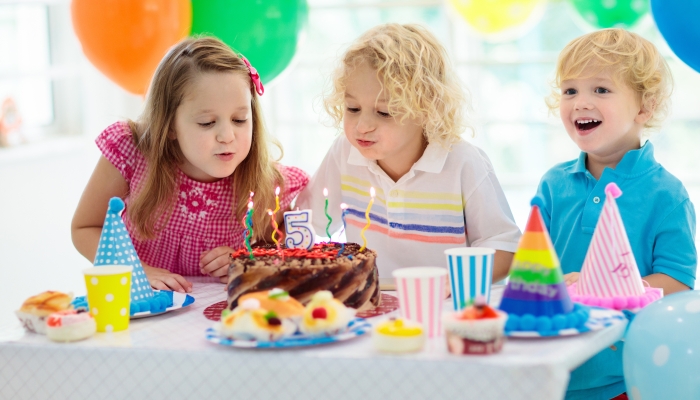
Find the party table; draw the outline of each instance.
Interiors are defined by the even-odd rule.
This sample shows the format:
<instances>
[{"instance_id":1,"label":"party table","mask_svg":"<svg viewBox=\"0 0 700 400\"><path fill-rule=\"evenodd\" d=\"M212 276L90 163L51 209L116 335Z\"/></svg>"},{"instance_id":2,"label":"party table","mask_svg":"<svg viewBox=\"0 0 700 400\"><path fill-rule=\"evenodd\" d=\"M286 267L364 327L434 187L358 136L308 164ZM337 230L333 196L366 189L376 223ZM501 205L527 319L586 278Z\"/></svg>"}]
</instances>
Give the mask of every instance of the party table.
<instances>
[{"instance_id":1,"label":"party table","mask_svg":"<svg viewBox=\"0 0 700 400\"><path fill-rule=\"evenodd\" d=\"M214 344L205 340L205 330L214 324L202 314L206 307L226 299L224 285L207 278L195 278L193 292L196 302L191 306L154 317L132 320L128 331L113 333L102 333L82 342L67 344L53 343L44 336L25 332L18 323L0 328L0 399L132 399L165 398L174 399L225 398L248 399L417 399L434 398L487 399L559 399L563 397L570 371L598 352L621 338L627 325L621 320L601 330L568 337L508 340L500 354L485 356L458 356L447 353L444 337L429 340L423 352L406 355L389 355L376 352L372 347L369 334L348 341L313 347L282 349L240 349ZM494 287L491 302L498 303L503 287ZM369 319L373 324L393 314Z\"/></svg>"}]
</instances>

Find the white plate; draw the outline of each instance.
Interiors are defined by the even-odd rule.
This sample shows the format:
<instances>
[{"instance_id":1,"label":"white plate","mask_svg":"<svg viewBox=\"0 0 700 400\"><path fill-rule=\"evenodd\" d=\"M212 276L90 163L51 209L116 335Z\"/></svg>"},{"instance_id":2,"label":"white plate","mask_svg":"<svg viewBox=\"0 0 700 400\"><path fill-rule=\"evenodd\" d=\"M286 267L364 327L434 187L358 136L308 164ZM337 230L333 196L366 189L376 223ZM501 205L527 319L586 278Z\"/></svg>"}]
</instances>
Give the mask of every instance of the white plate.
<instances>
[{"instance_id":1,"label":"white plate","mask_svg":"<svg viewBox=\"0 0 700 400\"><path fill-rule=\"evenodd\" d=\"M561 336L571 336L581 334L586 332L600 330L619 322L627 319L623 313L616 310L594 307L590 307L589 319L583 327L577 329L572 328L554 331L549 334L542 334L536 331L514 331L506 332L505 335L509 337L524 338L556 337Z\"/></svg>"},{"instance_id":2,"label":"white plate","mask_svg":"<svg viewBox=\"0 0 700 400\"><path fill-rule=\"evenodd\" d=\"M219 336L213 327L206 330L206 339L210 342L226 346L242 348L285 348L311 346L333 343L348 340L363 335L371 330L371 324L364 319L360 318L354 318L348 325L347 330L338 334L330 336L309 336L299 333L293 335L289 337L274 341L261 342L252 340L241 340L228 338Z\"/></svg>"}]
</instances>

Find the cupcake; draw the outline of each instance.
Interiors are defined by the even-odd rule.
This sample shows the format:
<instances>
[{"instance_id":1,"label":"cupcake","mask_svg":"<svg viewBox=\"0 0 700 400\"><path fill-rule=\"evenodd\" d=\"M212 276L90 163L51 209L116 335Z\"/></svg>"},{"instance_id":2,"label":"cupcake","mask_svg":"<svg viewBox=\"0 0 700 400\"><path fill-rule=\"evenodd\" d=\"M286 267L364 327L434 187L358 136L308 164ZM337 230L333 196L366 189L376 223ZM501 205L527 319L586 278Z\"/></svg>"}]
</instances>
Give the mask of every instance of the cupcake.
<instances>
[{"instance_id":1,"label":"cupcake","mask_svg":"<svg viewBox=\"0 0 700 400\"><path fill-rule=\"evenodd\" d=\"M96 331L96 322L89 312L72 310L65 310L54 313L48 316L46 323L47 337L53 341L62 342L70 342L85 339L93 335Z\"/></svg>"},{"instance_id":2,"label":"cupcake","mask_svg":"<svg viewBox=\"0 0 700 400\"><path fill-rule=\"evenodd\" d=\"M347 329L349 323L354 317L356 310L345 306L342 302L334 298L330 291L319 291L312 296L311 300L306 306L300 326L300 331L305 334L313 336L329 336L337 334Z\"/></svg>"},{"instance_id":3,"label":"cupcake","mask_svg":"<svg viewBox=\"0 0 700 400\"><path fill-rule=\"evenodd\" d=\"M15 313L26 329L30 331L42 334L46 334L46 318L53 313L71 308L72 295L54 291L47 291L28 298Z\"/></svg>"},{"instance_id":4,"label":"cupcake","mask_svg":"<svg viewBox=\"0 0 700 400\"><path fill-rule=\"evenodd\" d=\"M445 329L448 349L453 354L491 354L501 350L504 340L504 329L508 315L500 310L495 310L487 305L483 298L478 298L475 303L458 312L448 313L443 316L443 324Z\"/></svg>"},{"instance_id":5,"label":"cupcake","mask_svg":"<svg viewBox=\"0 0 700 400\"><path fill-rule=\"evenodd\" d=\"M240 296L239 300L239 304L249 299L255 299L259 301L261 308L274 312L278 318L284 319L288 318L294 320L296 324L301 318L304 312L304 306L298 301L292 297L286 291L276 288L268 291L254 292Z\"/></svg>"},{"instance_id":6,"label":"cupcake","mask_svg":"<svg viewBox=\"0 0 700 400\"><path fill-rule=\"evenodd\" d=\"M372 339L374 346L377 350L396 353L413 352L419 351L423 348L425 341L425 335L421 324L408 320L393 318L375 326L373 330Z\"/></svg>"},{"instance_id":7,"label":"cupcake","mask_svg":"<svg viewBox=\"0 0 700 400\"><path fill-rule=\"evenodd\" d=\"M239 306L232 311L226 310L222 313L221 321L215 325L215 329L220 336L242 340L271 341L276 341L286 336L292 335L296 330L296 326L292 322L285 318L280 318L274 311L270 311L261 307L261 303L257 299L251 298L239 303Z\"/></svg>"}]
</instances>

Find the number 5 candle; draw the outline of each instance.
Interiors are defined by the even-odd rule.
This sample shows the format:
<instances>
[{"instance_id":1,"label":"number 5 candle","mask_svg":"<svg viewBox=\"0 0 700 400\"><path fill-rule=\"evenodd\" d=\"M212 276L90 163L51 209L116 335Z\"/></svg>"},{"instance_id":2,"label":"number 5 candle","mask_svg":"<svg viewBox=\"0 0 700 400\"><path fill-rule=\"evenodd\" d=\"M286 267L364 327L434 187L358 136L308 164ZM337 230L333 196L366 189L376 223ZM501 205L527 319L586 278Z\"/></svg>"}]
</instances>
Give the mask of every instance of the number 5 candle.
<instances>
[{"instance_id":1,"label":"number 5 candle","mask_svg":"<svg viewBox=\"0 0 700 400\"><path fill-rule=\"evenodd\" d=\"M285 241L286 248L302 248L311 249L314 244L315 233L311 224L312 212L311 210L298 210L296 211L289 211L284 213L285 228L287 235Z\"/></svg>"}]
</instances>

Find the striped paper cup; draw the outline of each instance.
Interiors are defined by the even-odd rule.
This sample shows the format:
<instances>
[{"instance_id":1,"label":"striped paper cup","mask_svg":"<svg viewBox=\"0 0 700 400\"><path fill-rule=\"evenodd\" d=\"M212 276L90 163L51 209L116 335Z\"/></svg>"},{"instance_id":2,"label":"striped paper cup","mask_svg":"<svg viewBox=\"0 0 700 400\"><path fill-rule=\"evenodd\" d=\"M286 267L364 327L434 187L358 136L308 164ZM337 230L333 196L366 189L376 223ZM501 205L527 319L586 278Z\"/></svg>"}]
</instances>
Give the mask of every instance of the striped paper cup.
<instances>
[{"instance_id":1,"label":"striped paper cup","mask_svg":"<svg viewBox=\"0 0 700 400\"><path fill-rule=\"evenodd\" d=\"M392 272L395 279L401 317L408 320L416 321L422 324L428 338L442 336L442 326L441 318L443 302L445 295L445 290L447 271L440 267L410 267L398 269Z\"/></svg>"},{"instance_id":2,"label":"striped paper cup","mask_svg":"<svg viewBox=\"0 0 700 400\"><path fill-rule=\"evenodd\" d=\"M464 307L464 304L480 295L484 297L488 303L490 296L493 273L493 265L495 250L490 248L470 247L459 247L445 250L450 278L450 287L452 294L453 310L458 311Z\"/></svg>"}]
</instances>

